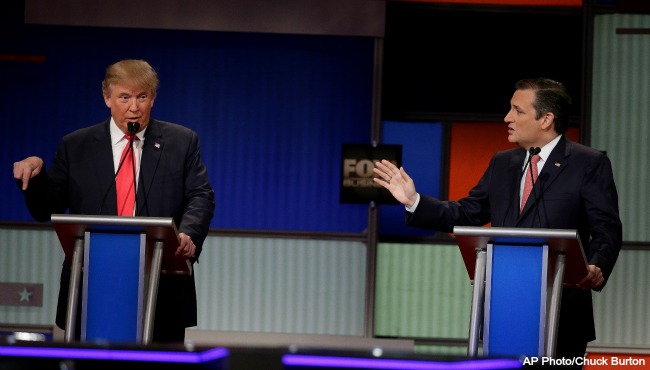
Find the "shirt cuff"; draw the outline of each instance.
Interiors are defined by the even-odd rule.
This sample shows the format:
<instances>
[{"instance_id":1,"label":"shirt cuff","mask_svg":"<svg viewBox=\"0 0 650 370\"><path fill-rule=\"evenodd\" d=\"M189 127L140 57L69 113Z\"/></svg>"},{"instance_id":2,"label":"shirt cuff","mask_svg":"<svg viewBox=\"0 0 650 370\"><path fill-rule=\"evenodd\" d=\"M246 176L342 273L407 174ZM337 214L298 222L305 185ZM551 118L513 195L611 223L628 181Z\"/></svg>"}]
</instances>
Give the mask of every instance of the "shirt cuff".
<instances>
[{"instance_id":1,"label":"shirt cuff","mask_svg":"<svg viewBox=\"0 0 650 370\"><path fill-rule=\"evenodd\" d=\"M417 207L419 203L420 199L420 194L418 193L416 193L416 197L417 196L415 201L411 207L407 207L405 206L406 211L413 213Z\"/></svg>"}]
</instances>

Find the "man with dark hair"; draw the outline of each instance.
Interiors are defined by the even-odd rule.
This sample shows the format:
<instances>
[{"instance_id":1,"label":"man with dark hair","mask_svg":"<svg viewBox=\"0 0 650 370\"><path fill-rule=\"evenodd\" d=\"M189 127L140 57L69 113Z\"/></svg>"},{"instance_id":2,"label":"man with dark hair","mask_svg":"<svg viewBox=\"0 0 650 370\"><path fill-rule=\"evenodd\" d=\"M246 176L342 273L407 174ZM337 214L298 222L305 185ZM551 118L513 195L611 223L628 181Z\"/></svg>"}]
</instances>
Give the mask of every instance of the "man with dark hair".
<instances>
[{"instance_id":1,"label":"man with dark hair","mask_svg":"<svg viewBox=\"0 0 650 370\"><path fill-rule=\"evenodd\" d=\"M214 212L214 194L207 175L207 171L200 157L198 136L194 131L176 124L155 120L150 117L159 84L157 73L145 60L124 60L107 67L102 89L105 103L111 112L111 117L102 123L77 130L63 138L48 171L43 171L44 161L38 157L29 157L14 164L14 176L23 191L29 211L37 221L50 221L51 214L68 212L72 214L172 217L179 231L180 243L176 251L177 258L186 259L193 263L198 260ZM185 327L195 326L197 321L197 306L193 270L190 275L162 275L159 285L153 336L153 342L184 342ZM64 328L71 267L64 261L62 270L56 321L59 327ZM120 186L118 170L123 165L132 167L125 171L123 167L119 175L134 173L124 187ZM129 141L133 141L132 160L127 160ZM136 130L128 130L131 124Z\"/></svg>"},{"instance_id":2,"label":"man with dark hair","mask_svg":"<svg viewBox=\"0 0 650 370\"><path fill-rule=\"evenodd\" d=\"M507 227L573 229L578 231L588 263L588 275L575 287L567 287L563 290L556 351L556 357L583 357L588 342L596 339L592 306L591 289L599 291L604 287L617 259L622 244L622 226L618 212L618 199L610 160L601 152L570 141L563 135L568 128L568 110L572 102L563 84L552 80L539 78L519 81L510 103L510 110L504 119L508 126L508 140L520 147L496 153L480 181L470 192L468 196L457 201L443 201L417 193L413 181L404 170L384 160L376 164L377 183L388 189L397 200L406 206L407 223L412 226L448 232L452 232L454 226L481 226L491 222L493 227ZM538 148L533 158L535 172L534 192L526 199L526 176L522 175L532 148Z\"/></svg>"}]
</instances>

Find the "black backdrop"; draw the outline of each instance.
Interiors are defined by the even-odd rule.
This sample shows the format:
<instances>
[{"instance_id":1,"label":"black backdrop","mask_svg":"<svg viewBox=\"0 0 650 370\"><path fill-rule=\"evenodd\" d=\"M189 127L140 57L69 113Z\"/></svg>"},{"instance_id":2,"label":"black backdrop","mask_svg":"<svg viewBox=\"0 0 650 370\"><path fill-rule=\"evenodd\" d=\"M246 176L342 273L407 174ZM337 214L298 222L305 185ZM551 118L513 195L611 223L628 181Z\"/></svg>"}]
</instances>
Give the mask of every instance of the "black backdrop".
<instances>
[{"instance_id":1,"label":"black backdrop","mask_svg":"<svg viewBox=\"0 0 650 370\"><path fill-rule=\"evenodd\" d=\"M582 77L583 31L582 9L574 7L553 8L549 7L459 6L402 2L388 2L386 28L383 88L384 118L395 120L429 116L452 115L470 116L493 115L501 116L507 113L515 82L524 78L548 77L565 83L574 101L574 114L579 114Z\"/></svg>"}]
</instances>

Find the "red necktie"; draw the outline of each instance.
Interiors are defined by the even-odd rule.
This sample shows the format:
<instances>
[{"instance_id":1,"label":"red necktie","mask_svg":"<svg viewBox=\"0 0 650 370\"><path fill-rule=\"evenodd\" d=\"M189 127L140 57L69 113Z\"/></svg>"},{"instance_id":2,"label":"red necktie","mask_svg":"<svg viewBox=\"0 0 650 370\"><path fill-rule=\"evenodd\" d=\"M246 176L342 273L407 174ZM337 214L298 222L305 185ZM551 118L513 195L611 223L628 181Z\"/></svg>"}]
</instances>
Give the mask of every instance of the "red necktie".
<instances>
[{"instance_id":1,"label":"red necktie","mask_svg":"<svg viewBox=\"0 0 650 370\"><path fill-rule=\"evenodd\" d=\"M133 216L134 212L135 198L134 184L133 155L134 150L128 150L130 146L129 136L125 135L127 141L120 159L122 165L116 177L116 184L117 204L118 216ZM134 136L134 142L140 139L136 136Z\"/></svg>"},{"instance_id":2,"label":"red necktie","mask_svg":"<svg viewBox=\"0 0 650 370\"><path fill-rule=\"evenodd\" d=\"M531 157L530 168L526 171L526 175L522 197L522 200L520 208L520 214L524 208L530 194L532 190L534 182L538 181L537 180L538 174L538 169L537 164L541 158L538 154ZM531 178L531 172L534 173Z\"/></svg>"}]
</instances>

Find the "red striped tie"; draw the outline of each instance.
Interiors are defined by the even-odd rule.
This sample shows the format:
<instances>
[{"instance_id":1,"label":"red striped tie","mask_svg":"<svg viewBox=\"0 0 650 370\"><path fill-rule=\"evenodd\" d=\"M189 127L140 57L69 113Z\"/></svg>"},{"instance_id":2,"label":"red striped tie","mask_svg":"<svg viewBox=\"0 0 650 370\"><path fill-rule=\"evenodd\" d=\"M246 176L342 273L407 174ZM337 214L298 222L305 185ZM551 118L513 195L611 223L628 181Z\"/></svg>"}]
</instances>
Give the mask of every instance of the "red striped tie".
<instances>
[{"instance_id":1,"label":"red striped tie","mask_svg":"<svg viewBox=\"0 0 650 370\"><path fill-rule=\"evenodd\" d=\"M520 209L520 214L524 208L530 194L532 190L534 182L538 181L537 180L538 174L538 169L537 164L541 158L538 154L531 157L530 168L526 173L526 176L525 180L524 187ZM531 172L533 173L533 177L531 177Z\"/></svg>"},{"instance_id":2,"label":"red striped tie","mask_svg":"<svg viewBox=\"0 0 650 370\"><path fill-rule=\"evenodd\" d=\"M134 150L128 150L130 146L129 136L125 135L127 141L120 159L122 165L116 178L117 207L119 216L133 216L135 203L135 190L133 165L135 162L133 156ZM134 136L134 142L140 139L136 136Z\"/></svg>"}]
</instances>

